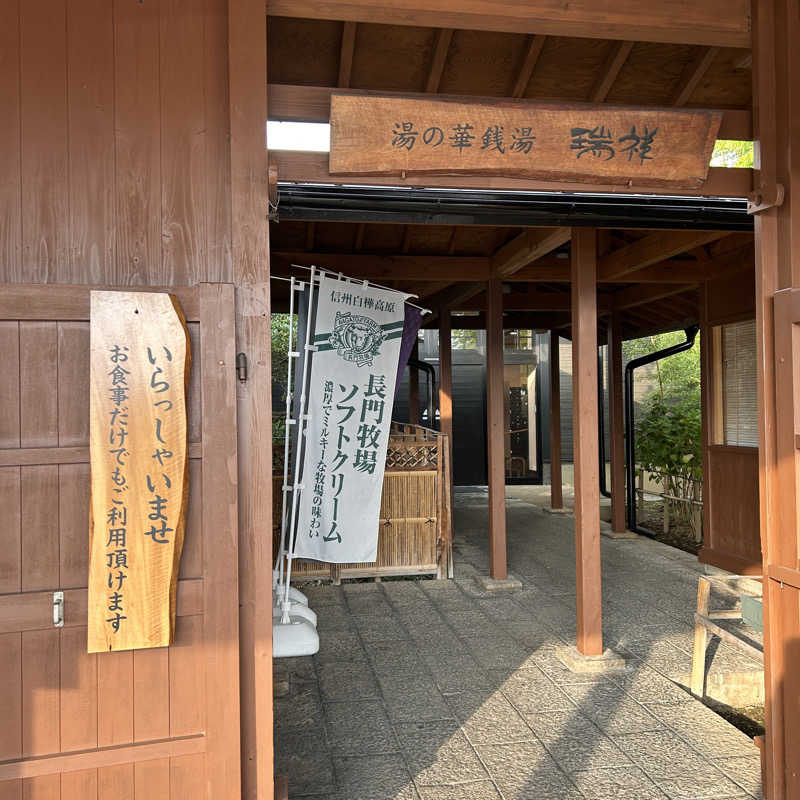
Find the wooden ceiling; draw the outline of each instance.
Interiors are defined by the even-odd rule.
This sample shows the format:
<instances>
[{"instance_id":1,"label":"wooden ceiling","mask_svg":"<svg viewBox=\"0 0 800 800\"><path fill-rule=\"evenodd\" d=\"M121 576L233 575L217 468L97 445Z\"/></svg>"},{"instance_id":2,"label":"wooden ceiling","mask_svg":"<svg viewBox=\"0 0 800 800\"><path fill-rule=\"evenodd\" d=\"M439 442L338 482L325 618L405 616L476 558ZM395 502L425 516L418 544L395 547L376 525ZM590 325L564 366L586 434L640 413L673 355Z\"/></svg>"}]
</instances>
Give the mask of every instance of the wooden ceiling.
<instances>
[{"instance_id":1,"label":"wooden ceiling","mask_svg":"<svg viewBox=\"0 0 800 800\"><path fill-rule=\"evenodd\" d=\"M699 107L750 110L751 101L750 50L741 48L650 42L637 42L531 34L435 28L280 17L268 17L268 75L270 84L325 87L376 91L516 98L540 101L579 101L628 105Z\"/></svg>"},{"instance_id":2,"label":"wooden ceiling","mask_svg":"<svg viewBox=\"0 0 800 800\"><path fill-rule=\"evenodd\" d=\"M570 229L452 226L286 221L270 225L272 273L283 276L308 274L292 265L315 265L417 294L434 312L447 306L454 311L484 311L483 287L490 274L502 276L506 282L504 305L506 327L562 328L569 333ZM699 288L704 282L718 280L753 281L753 237L749 232L600 230L598 234L598 308L601 315L617 310L622 313L624 337L631 338L682 327L699 322ZM274 309L283 311L286 288L282 282L273 282ZM481 327L483 316L463 317L462 326Z\"/></svg>"},{"instance_id":3,"label":"wooden ceiling","mask_svg":"<svg viewBox=\"0 0 800 800\"><path fill-rule=\"evenodd\" d=\"M582 102L645 106L701 107L725 110L721 138L751 138L751 83L748 0L710 0L697 4L659 0L578 6L531 0L523 5L506 1L453 3L449 0L405 1L388 5L366 0L272 0L268 5L268 99L271 119L327 121L332 89L560 102ZM291 275L290 263L315 264L411 291L434 309L449 307L457 311L483 310L483 281L493 274L507 281L505 300L506 327L569 328L569 229L549 229L288 221L270 224L273 271ZM623 334L628 338L697 323L699 286L718 277L752 281L752 234L661 231L601 230L599 234L599 313L620 310L623 315ZM312 164L307 175L326 175L324 158ZM482 325L482 317L462 317L462 325ZM275 282L275 308L281 308L282 289Z\"/></svg>"}]
</instances>

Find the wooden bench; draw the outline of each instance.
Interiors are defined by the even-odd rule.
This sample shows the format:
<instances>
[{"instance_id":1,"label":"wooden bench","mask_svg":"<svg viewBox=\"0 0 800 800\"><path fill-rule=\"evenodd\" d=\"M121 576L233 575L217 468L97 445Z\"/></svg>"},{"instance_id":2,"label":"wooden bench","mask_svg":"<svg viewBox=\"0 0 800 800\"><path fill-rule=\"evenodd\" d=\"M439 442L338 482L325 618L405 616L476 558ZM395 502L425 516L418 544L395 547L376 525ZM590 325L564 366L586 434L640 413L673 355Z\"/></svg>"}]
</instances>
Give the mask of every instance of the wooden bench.
<instances>
[{"instance_id":1,"label":"wooden bench","mask_svg":"<svg viewBox=\"0 0 800 800\"><path fill-rule=\"evenodd\" d=\"M728 610L709 611L711 583L711 578L702 575L698 580L697 608L694 616L695 628L691 683L691 692L701 699L705 692L705 660L709 633L718 637L723 641L737 648L763 663L763 648L753 644L732 632L720 626L715 620L732 619L742 620L741 607ZM714 580L730 582L745 579L761 580L750 576L733 576L715 577Z\"/></svg>"}]
</instances>

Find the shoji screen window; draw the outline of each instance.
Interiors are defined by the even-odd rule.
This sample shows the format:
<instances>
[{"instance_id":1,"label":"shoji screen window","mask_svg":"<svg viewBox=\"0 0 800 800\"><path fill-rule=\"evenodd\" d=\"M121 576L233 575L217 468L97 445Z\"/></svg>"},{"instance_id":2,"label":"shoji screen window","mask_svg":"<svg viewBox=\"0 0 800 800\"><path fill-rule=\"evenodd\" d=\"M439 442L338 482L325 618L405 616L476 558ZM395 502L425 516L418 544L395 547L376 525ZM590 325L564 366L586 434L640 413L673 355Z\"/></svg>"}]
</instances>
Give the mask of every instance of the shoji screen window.
<instances>
[{"instance_id":1,"label":"shoji screen window","mask_svg":"<svg viewBox=\"0 0 800 800\"><path fill-rule=\"evenodd\" d=\"M714 443L732 446L758 447L756 340L755 319L714 327Z\"/></svg>"}]
</instances>

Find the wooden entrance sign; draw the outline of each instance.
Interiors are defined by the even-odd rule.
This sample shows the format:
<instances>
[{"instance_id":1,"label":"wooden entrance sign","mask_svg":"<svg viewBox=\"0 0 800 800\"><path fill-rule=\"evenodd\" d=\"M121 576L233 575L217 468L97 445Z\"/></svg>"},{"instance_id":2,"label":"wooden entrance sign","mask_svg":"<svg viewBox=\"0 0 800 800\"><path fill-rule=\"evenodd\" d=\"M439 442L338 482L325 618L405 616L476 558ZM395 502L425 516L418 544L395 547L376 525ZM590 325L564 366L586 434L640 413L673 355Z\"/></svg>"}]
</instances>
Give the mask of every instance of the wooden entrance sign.
<instances>
[{"instance_id":1,"label":"wooden entrance sign","mask_svg":"<svg viewBox=\"0 0 800 800\"><path fill-rule=\"evenodd\" d=\"M178 570L183 541L188 494L186 392L191 357L185 321L176 299L166 293L92 291L90 331L90 432L91 490L90 549L88 589L88 653L167 646L173 642Z\"/></svg>"},{"instance_id":2,"label":"wooden entrance sign","mask_svg":"<svg viewBox=\"0 0 800 800\"><path fill-rule=\"evenodd\" d=\"M380 175L472 173L638 185L699 186L705 181L722 114L714 111L551 104L465 103L455 101L335 94L331 98L331 129L330 174Z\"/></svg>"}]
</instances>

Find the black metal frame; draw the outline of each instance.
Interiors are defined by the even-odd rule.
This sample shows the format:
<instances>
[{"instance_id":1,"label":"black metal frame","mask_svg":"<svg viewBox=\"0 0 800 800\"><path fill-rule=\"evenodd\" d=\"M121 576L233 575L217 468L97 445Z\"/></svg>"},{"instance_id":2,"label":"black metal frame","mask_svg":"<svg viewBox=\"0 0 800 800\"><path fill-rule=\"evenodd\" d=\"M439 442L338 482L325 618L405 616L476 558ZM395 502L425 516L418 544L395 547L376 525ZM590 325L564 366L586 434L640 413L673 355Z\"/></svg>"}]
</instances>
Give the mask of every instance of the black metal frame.
<instances>
[{"instance_id":1,"label":"black metal frame","mask_svg":"<svg viewBox=\"0 0 800 800\"><path fill-rule=\"evenodd\" d=\"M638 526L636 516L635 475L635 441L633 391L634 371L639 367L691 349L695 342L700 327L695 325L685 329L686 341L632 360L625 366L625 425L626 447L626 480L627 526L629 530L653 537L653 532Z\"/></svg>"},{"instance_id":2,"label":"black metal frame","mask_svg":"<svg viewBox=\"0 0 800 800\"><path fill-rule=\"evenodd\" d=\"M743 198L674 197L653 195L517 191L513 192L329 185L278 182L279 204L275 217L279 220L373 222L413 224L458 225L608 227L612 228L753 230L753 218L747 212L747 201Z\"/></svg>"}]
</instances>

